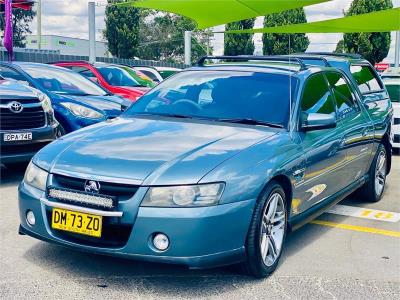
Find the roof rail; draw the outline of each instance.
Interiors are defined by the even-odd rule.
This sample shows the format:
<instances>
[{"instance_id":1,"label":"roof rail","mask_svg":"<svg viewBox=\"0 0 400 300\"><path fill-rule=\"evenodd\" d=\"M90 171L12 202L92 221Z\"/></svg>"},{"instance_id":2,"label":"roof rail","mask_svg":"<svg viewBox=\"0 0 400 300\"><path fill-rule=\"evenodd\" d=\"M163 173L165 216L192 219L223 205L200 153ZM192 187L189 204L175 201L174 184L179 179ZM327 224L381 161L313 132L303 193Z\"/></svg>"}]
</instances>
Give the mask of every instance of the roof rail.
<instances>
[{"instance_id":1,"label":"roof rail","mask_svg":"<svg viewBox=\"0 0 400 300\"><path fill-rule=\"evenodd\" d=\"M307 67L299 58L288 56L260 56L244 55L241 55L237 56L205 56L199 59L197 63L197 66L204 66L204 62L207 60L219 60L242 61L262 61L279 62L296 63L300 65L300 70L304 70L308 68Z\"/></svg>"},{"instance_id":2,"label":"roof rail","mask_svg":"<svg viewBox=\"0 0 400 300\"><path fill-rule=\"evenodd\" d=\"M306 53L300 53L296 54L293 54L289 55L293 58L293 57L297 58L301 60L317 60L322 61L325 65L327 67L331 67L331 66L327 59L323 57L320 56L310 55ZM303 61L303 63L307 65L308 64Z\"/></svg>"},{"instance_id":3,"label":"roof rail","mask_svg":"<svg viewBox=\"0 0 400 300\"><path fill-rule=\"evenodd\" d=\"M308 54L315 55L330 56L345 57L357 59L363 58L360 54L346 53L342 53L324 52L308 52L303 54L307 55Z\"/></svg>"}]
</instances>

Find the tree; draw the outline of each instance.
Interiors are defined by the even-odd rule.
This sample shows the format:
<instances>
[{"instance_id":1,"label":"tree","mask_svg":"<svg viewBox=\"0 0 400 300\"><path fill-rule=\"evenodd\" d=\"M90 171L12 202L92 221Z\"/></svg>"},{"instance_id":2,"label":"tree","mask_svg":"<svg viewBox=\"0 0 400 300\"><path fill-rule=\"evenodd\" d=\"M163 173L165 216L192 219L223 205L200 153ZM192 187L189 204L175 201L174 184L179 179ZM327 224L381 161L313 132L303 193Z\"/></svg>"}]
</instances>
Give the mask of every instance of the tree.
<instances>
[{"instance_id":1,"label":"tree","mask_svg":"<svg viewBox=\"0 0 400 300\"><path fill-rule=\"evenodd\" d=\"M373 64L380 62L387 56L390 48L391 39L390 32L378 32L376 33L356 33L344 34L344 46L346 52L362 54L361 55ZM346 16L356 15L392 8L393 4L391 0L354 0L345 15Z\"/></svg>"},{"instance_id":2,"label":"tree","mask_svg":"<svg viewBox=\"0 0 400 300\"><path fill-rule=\"evenodd\" d=\"M137 55L139 42L139 21L140 13L139 9L132 7L123 7L112 5L118 2L123 2L120 0L108 0L108 4L105 11L105 22L106 28L103 33L104 36L108 43L108 49L111 54L119 58L133 58Z\"/></svg>"},{"instance_id":3,"label":"tree","mask_svg":"<svg viewBox=\"0 0 400 300\"><path fill-rule=\"evenodd\" d=\"M334 49L334 53L344 53L345 51L344 52L345 48L344 50L345 44L344 46L344 41L342 38L338 43L335 50Z\"/></svg>"},{"instance_id":4,"label":"tree","mask_svg":"<svg viewBox=\"0 0 400 300\"><path fill-rule=\"evenodd\" d=\"M253 55L255 49L253 39L253 34L226 34L224 41L224 55ZM254 26L255 19L242 20L244 21L233 22L226 25L226 30L235 30L252 29Z\"/></svg>"},{"instance_id":5,"label":"tree","mask_svg":"<svg viewBox=\"0 0 400 300\"><path fill-rule=\"evenodd\" d=\"M196 25L194 21L182 16L166 13L162 13L150 10L144 10L141 16L139 37L141 41L138 52L138 56L143 59L160 60L183 63L184 59L184 31L193 31L192 36L192 62L196 61L200 57L210 53L211 49L209 44L209 40L211 33L210 31L195 31Z\"/></svg>"},{"instance_id":6,"label":"tree","mask_svg":"<svg viewBox=\"0 0 400 300\"><path fill-rule=\"evenodd\" d=\"M302 52L306 51L310 43L308 37L304 34L273 34L267 33L263 35L263 53L266 55L280 55L296 53ZM307 23L305 12L303 8L299 8L286 11L280 13L276 13L266 16L264 20L264 27L272 27L291 24L303 23Z\"/></svg>"},{"instance_id":7,"label":"tree","mask_svg":"<svg viewBox=\"0 0 400 300\"><path fill-rule=\"evenodd\" d=\"M14 47L18 47L23 48L25 47L25 43L26 35L32 33L29 27L31 22L36 14L34 11L30 10L17 9L13 9L13 18L12 22L13 28L13 39ZM4 35L5 25L5 14L0 12L0 30ZM4 38L1 36L1 40Z\"/></svg>"}]
</instances>

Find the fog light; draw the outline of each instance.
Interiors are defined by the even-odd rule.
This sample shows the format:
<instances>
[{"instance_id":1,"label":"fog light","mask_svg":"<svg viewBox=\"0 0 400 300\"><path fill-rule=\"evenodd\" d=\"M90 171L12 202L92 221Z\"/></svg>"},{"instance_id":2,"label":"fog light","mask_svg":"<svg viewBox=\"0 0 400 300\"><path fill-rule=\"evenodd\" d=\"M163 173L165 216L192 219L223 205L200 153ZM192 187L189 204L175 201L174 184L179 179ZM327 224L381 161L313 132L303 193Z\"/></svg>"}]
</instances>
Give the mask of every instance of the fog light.
<instances>
[{"instance_id":1,"label":"fog light","mask_svg":"<svg viewBox=\"0 0 400 300\"><path fill-rule=\"evenodd\" d=\"M33 212L29 210L26 215L26 220L29 225L34 226L35 224L35 216Z\"/></svg>"},{"instance_id":2,"label":"fog light","mask_svg":"<svg viewBox=\"0 0 400 300\"><path fill-rule=\"evenodd\" d=\"M169 246L169 241L168 237L165 234L159 233L155 235L153 239L153 244L156 249L161 251L165 251Z\"/></svg>"}]
</instances>

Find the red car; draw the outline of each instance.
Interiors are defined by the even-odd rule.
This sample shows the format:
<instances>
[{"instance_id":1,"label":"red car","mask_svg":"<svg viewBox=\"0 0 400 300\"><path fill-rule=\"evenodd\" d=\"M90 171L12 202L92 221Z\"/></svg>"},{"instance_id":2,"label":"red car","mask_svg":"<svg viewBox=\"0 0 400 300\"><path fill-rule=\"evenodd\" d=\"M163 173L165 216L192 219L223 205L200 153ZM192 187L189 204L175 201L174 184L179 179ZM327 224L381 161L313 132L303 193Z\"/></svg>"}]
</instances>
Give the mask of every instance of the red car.
<instances>
[{"instance_id":1,"label":"red car","mask_svg":"<svg viewBox=\"0 0 400 300\"><path fill-rule=\"evenodd\" d=\"M92 64L85 61L73 61L69 62L58 62L53 64L70 69L84 76L97 83L114 94L124 97L134 102L150 89L142 85L123 68L121 66L102 63L96 63Z\"/></svg>"}]
</instances>

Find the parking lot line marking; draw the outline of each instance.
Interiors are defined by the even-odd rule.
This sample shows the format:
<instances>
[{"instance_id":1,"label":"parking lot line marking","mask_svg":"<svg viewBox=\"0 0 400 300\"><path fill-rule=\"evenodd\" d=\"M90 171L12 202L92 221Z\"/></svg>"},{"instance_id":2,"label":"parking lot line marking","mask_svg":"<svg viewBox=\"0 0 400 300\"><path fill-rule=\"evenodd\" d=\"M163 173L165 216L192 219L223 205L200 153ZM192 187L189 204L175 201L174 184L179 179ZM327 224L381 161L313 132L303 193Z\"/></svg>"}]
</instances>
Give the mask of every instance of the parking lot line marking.
<instances>
[{"instance_id":1,"label":"parking lot line marking","mask_svg":"<svg viewBox=\"0 0 400 300\"><path fill-rule=\"evenodd\" d=\"M315 220L309 223L311 223L312 224L331 227L336 228L355 231L362 232L377 234L394 237L396 237L400 238L400 232L398 231L393 231L374 228L344 224L336 223L327 221Z\"/></svg>"},{"instance_id":2,"label":"parking lot line marking","mask_svg":"<svg viewBox=\"0 0 400 300\"><path fill-rule=\"evenodd\" d=\"M400 219L400 213L386 211L371 209L342 205L337 205L326 211L328 213L354 217L361 218L376 220L388 222L398 222Z\"/></svg>"}]
</instances>

